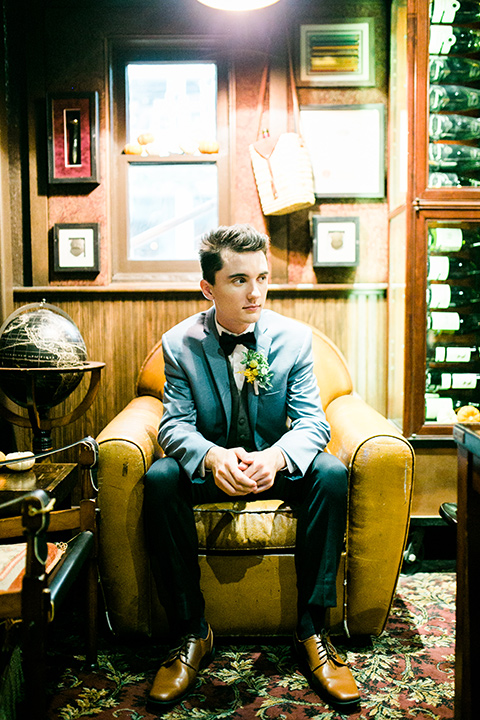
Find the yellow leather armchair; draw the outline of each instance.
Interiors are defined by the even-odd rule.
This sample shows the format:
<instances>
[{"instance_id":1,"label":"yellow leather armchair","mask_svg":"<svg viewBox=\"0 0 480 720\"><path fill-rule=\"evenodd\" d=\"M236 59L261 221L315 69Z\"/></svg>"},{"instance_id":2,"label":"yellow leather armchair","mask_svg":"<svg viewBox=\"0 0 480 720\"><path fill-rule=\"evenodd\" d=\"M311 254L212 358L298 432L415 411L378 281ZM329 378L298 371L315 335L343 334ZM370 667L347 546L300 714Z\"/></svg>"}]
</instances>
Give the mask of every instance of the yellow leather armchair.
<instances>
[{"instance_id":1,"label":"yellow leather armchair","mask_svg":"<svg viewBox=\"0 0 480 720\"><path fill-rule=\"evenodd\" d=\"M332 634L379 635L384 628L395 592L408 530L413 481L414 457L412 447L394 426L353 392L351 377L344 358L336 346L322 333L312 327L315 370L325 411L332 430L332 438L326 450L337 456L349 469L349 495L346 540L337 578L338 604L328 615ZM163 454L157 442L157 431L162 412L162 393L164 378L161 341L152 349L139 373L136 397L107 426L99 435L98 503L101 511L99 561L105 601L112 629L118 635L151 635L161 637L166 631L165 616L157 598L145 546L142 512L143 496L143 476L154 460ZM206 616L218 636L258 636L290 634L296 623L296 579L293 555L296 521L290 509L277 502L260 500L250 503L239 501L198 506L195 511L201 553L202 587L206 601Z\"/></svg>"}]
</instances>

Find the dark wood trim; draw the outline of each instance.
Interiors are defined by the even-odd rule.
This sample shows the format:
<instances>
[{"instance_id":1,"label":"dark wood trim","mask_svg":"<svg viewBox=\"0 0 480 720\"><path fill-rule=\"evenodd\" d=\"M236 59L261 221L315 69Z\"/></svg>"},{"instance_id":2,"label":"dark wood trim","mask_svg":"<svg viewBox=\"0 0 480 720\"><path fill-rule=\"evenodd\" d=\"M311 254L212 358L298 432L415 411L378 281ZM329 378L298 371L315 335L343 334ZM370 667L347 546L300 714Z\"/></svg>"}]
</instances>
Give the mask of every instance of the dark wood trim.
<instances>
[{"instance_id":1,"label":"dark wood trim","mask_svg":"<svg viewBox=\"0 0 480 720\"><path fill-rule=\"evenodd\" d=\"M5 73L6 63L4 51L4 45L2 41L0 49L0 140L1 144L0 151L0 320L5 319L13 311L13 301L12 284L13 286L11 243L10 212L10 194L8 148L8 124L5 93L6 83Z\"/></svg>"}]
</instances>

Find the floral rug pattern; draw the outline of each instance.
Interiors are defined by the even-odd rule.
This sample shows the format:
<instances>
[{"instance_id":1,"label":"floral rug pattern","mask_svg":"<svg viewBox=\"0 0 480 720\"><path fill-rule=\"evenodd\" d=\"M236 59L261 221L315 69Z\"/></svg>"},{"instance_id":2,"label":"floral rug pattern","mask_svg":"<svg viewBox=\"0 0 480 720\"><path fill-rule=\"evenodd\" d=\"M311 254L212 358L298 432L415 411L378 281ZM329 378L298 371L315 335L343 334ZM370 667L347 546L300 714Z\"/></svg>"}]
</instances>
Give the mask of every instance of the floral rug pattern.
<instances>
[{"instance_id":1,"label":"floral rug pattern","mask_svg":"<svg viewBox=\"0 0 480 720\"><path fill-rule=\"evenodd\" d=\"M145 699L165 648L149 646L118 645L110 639L101 639L98 668L94 671L82 667L82 656L68 656L69 648L56 648L50 655L52 681L49 720L74 720L91 717L107 720L152 720L158 716L168 720L304 720L407 720L452 719L454 703L455 601L455 573L418 573L400 578L397 594L385 633L364 645L335 642L337 649L346 657L361 691L362 699L359 708L349 715L342 714L325 704L310 688L298 668L291 645L218 645L212 664L201 672L196 689L184 702L160 716L146 710Z\"/></svg>"}]
</instances>

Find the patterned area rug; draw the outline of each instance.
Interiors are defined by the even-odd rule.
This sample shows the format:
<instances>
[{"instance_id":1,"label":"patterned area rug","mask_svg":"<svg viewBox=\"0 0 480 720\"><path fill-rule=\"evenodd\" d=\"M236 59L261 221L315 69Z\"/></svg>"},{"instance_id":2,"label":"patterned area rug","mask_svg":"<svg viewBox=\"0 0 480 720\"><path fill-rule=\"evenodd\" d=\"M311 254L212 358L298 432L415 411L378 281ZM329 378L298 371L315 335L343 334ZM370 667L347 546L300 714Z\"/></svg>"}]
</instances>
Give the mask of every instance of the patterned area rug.
<instances>
[{"instance_id":1,"label":"patterned area rug","mask_svg":"<svg viewBox=\"0 0 480 720\"><path fill-rule=\"evenodd\" d=\"M299 672L291 645L219 645L213 663L201 673L196 690L182 704L161 715L166 720L269 720L274 718L284 720L341 720L347 717L351 720L414 720L453 718L454 682L455 573L419 573L401 577L391 616L384 634L364 646L336 642L336 646L346 657L363 695L359 710L347 716L333 710L318 698ZM158 716L145 709L146 694L157 669L163 647L115 645L110 638L101 641L98 669L94 672L82 669L82 656L72 658L68 654L70 644L55 649L50 656L53 683L49 720L69 720L92 717L108 720L151 720Z\"/></svg>"}]
</instances>

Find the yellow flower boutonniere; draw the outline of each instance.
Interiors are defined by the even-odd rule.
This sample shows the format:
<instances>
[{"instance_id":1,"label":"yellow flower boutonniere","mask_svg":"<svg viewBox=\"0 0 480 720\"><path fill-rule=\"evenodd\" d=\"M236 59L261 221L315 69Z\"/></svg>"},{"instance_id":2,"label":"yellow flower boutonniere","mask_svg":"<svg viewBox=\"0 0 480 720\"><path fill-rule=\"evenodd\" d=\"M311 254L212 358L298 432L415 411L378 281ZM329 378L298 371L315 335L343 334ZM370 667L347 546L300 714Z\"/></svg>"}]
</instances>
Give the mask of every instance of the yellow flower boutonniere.
<instances>
[{"instance_id":1,"label":"yellow flower boutonniere","mask_svg":"<svg viewBox=\"0 0 480 720\"><path fill-rule=\"evenodd\" d=\"M274 373L270 371L268 362L265 356L261 353L253 349L248 349L244 354L240 364L245 365L245 370L239 372L245 376L247 382L254 384L255 393L258 394L258 386L264 389L268 389L271 385L270 379Z\"/></svg>"}]
</instances>

